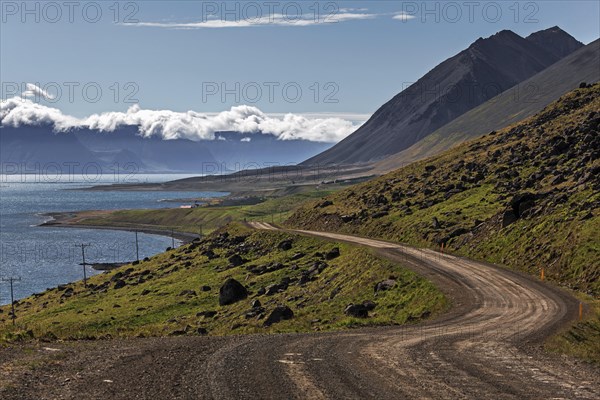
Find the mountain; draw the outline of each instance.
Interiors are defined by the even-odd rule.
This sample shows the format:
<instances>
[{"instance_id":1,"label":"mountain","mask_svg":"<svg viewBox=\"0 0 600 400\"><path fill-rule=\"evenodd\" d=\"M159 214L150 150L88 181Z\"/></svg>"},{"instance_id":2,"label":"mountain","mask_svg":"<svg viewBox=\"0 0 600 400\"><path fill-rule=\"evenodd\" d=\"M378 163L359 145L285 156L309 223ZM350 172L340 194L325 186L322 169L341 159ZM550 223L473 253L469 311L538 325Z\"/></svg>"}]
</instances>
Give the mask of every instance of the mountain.
<instances>
[{"instance_id":1,"label":"mountain","mask_svg":"<svg viewBox=\"0 0 600 400\"><path fill-rule=\"evenodd\" d=\"M2 173L46 173L50 175L56 175L74 173L79 173L92 168L95 174L97 166L103 167L107 164L96 154L81 143L75 135L66 133L52 133L52 127L46 125L36 126L31 125L17 128L6 126L0 126L0 162L2 166Z\"/></svg>"},{"instance_id":2,"label":"mountain","mask_svg":"<svg viewBox=\"0 0 600 400\"><path fill-rule=\"evenodd\" d=\"M519 123L456 147L429 159L417 162L370 181L303 205L284 224L294 228L355 234L438 249L508 266L538 276L543 268L546 279L600 297L600 255L598 237L600 230L600 83L572 91L537 114Z\"/></svg>"},{"instance_id":3,"label":"mountain","mask_svg":"<svg viewBox=\"0 0 600 400\"><path fill-rule=\"evenodd\" d=\"M194 141L186 139L177 139L165 140L158 136L144 137L139 134L137 126L120 126L113 133L84 128L75 128L66 132L56 133L50 125L27 125L16 128L9 126L0 126L0 161L12 172L35 172L58 163L65 172L69 171L67 164L74 163L72 173L80 173L86 168L99 167L107 173L133 173L156 172L168 173L173 172L207 174L221 174L234 171L295 164L330 147L331 143L312 142L305 140L278 140L276 136L267 134L243 134L236 132L220 132L216 134L217 139L213 140Z\"/></svg>"},{"instance_id":4,"label":"mountain","mask_svg":"<svg viewBox=\"0 0 600 400\"><path fill-rule=\"evenodd\" d=\"M377 110L371 118L355 132L330 149L305 161L304 165L361 163L382 159L407 148L466 112L541 71L558 61L565 55L584 45L560 29L556 27L523 38L507 29L485 39L480 38L465 50L443 62Z\"/></svg>"},{"instance_id":5,"label":"mountain","mask_svg":"<svg viewBox=\"0 0 600 400\"><path fill-rule=\"evenodd\" d=\"M526 38L529 41L547 50L559 58L563 58L577 50L581 47L581 43L577 41L569 35L567 35L557 26L533 33Z\"/></svg>"},{"instance_id":6,"label":"mountain","mask_svg":"<svg viewBox=\"0 0 600 400\"><path fill-rule=\"evenodd\" d=\"M375 164L375 171L388 172L408 163L434 155L465 141L502 128L526 118L538 112L561 96L579 86L581 82L594 83L600 81L600 38L578 50L534 76L462 115L408 148Z\"/></svg>"},{"instance_id":7,"label":"mountain","mask_svg":"<svg viewBox=\"0 0 600 400\"><path fill-rule=\"evenodd\" d=\"M315 142L304 140L279 140L275 135L258 133L250 134L244 134L236 132L220 132L216 134L217 140L203 142L218 162L226 165L229 169L233 170L268 167L274 165L282 166L289 165L294 165L331 147L333 143Z\"/></svg>"},{"instance_id":8,"label":"mountain","mask_svg":"<svg viewBox=\"0 0 600 400\"><path fill-rule=\"evenodd\" d=\"M218 163L203 142L197 142L186 139L180 139L164 140L158 136L143 137L139 135L137 126L123 126L112 132L103 132L87 129L79 129L72 131L79 141L110 165L114 165L129 172L133 169L142 172L203 172L207 167Z\"/></svg>"}]
</instances>

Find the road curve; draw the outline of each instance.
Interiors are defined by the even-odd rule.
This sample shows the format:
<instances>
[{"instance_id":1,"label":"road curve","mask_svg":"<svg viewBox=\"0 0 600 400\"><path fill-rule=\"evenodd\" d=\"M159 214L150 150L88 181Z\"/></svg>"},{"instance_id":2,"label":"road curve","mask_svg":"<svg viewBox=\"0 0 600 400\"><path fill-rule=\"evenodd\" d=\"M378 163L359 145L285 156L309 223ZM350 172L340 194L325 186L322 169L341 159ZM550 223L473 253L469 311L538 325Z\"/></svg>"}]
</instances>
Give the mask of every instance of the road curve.
<instances>
[{"instance_id":1,"label":"road curve","mask_svg":"<svg viewBox=\"0 0 600 400\"><path fill-rule=\"evenodd\" d=\"M540 350L541 341L576 316L578 303L564 292L524 275L483 263L445 254L382 241L339 234L307 231L294 232L370 247L383 257L403 264L434 282L452 301L451 310L438 318L420 325L362 329L331 333L135 339L51 345L63 351L60 362L19 377L22 383L13 390L0 391L0 397L10 399L48 398L81 399L388 399L600 399L600 374L598 368L569 358L545 353ZM269 224L251 223L255 229L279 229Z\"/></svg>"}]
</instances>

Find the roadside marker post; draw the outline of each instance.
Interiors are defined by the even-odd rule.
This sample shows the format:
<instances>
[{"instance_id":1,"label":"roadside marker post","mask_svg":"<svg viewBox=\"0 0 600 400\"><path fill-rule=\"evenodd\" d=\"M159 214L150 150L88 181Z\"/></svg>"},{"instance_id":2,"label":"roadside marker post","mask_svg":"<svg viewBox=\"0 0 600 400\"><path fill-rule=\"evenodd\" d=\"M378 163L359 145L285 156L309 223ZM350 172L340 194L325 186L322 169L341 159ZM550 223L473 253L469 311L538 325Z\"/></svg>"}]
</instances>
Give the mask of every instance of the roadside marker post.
<instances>
[{"instance_id":1,"label":"roadside marker post","mask_svg":"<svg viewBox=\"0 0 600 400\"><path fill-rule=\"evenodd\" d=\"M22 278L9 277L7 278L2 278L1 281L4 282L9 282L10 284L11 307L11 318L13 323L13 327L15 324L16 316L14 304L14 296L13 283L16 282L20 282Z\"/></svg>"},{"instance_id":2,"label":"roadside marker post","mask_svg":"<svg viewBox=\"0 0 600 400\"><path fill-rule=\"evenodd\" d=\"M583 316L583 303L580 302L579 305L579 320L581 320Z\"/></svg>"},{"instance_id":3,"label":"roadside marker post","mask_svg":"<svg viewBox=\"0 0 600 400\"><path fill-rule=\"evenodd\" d=\"M541 278L542 282L545 278L545 273L544 268L541 268L540 280Z\"/></svg>"}]
</instances>

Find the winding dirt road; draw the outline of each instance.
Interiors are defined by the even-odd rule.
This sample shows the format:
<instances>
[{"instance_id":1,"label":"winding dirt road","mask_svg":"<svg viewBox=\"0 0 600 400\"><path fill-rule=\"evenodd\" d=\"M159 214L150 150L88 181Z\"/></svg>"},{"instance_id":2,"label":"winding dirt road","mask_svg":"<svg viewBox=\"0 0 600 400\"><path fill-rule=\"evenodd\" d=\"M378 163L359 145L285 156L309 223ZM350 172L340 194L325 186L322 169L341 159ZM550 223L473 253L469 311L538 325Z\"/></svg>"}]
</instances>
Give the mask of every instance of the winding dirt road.
<instances>
[{"instance_id":1,"label":"winding dirt road","mask_svg":"<svg viewBox=\"0 0 600 400\"><path fill-rule=\"evenodd\" d=\"M416 326L365 329L334 333L283 335L258 335L218 338L211 337L125 340L59 345L56 350L62 353L61 362L39 371L32 371L22 377L21 384L0 393L2 399L58 398L125 399L392 399L414 398L425 399L600 399L600 372L597 368L570 358L547 354L540 350L541 341L576 316L578 303L564 292L526 276L490 265L458 257L381 241L331 233L296 231L300 233L367 246L376 250L382 257L402 263L431 280L447 294L453 305L450 311L435 320ZM278 229L269 224L252 223L256 229Z\"/></svg>"}]
</instances>

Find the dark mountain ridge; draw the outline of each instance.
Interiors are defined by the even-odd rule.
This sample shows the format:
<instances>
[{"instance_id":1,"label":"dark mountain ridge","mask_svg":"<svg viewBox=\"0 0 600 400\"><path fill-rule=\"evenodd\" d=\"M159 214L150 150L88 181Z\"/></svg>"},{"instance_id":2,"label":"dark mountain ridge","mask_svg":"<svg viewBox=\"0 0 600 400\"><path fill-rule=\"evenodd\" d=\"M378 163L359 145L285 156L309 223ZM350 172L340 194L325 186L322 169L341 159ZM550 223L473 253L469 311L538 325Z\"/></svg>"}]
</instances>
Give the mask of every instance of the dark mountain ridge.
<instances>
[{"instance_id":1,"label":"dark mountain ridge","mask_svg":"<svg viewBox=\"0 0 600 400\"><path fill-rule=\"evenodd\" d=\"M480 38L465 50L441 63L412 85L378 109L370 119L355 132L330 149L305 161L303 165L328 164L350 164L379 160L403 150L468 111L550 66L572 51L584 45L559 28L555 27L531 35L526 39L506 29L486 39Z\"/></svg>"}]
</instances>

